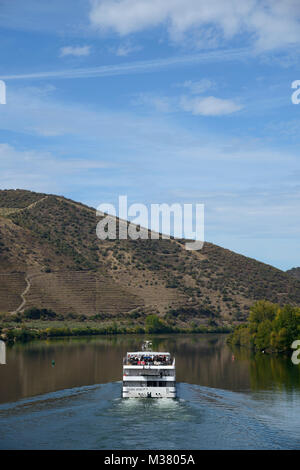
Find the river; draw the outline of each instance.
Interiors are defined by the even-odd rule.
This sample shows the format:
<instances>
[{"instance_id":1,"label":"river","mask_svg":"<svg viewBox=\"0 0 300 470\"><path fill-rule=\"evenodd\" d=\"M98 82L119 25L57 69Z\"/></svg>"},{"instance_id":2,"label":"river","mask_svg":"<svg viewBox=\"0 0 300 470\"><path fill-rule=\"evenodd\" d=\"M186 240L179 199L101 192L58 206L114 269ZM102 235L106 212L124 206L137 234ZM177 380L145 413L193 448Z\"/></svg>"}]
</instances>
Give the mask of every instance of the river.
<instances>
[{"instance_id":1,"label":"river","mask_svg":"<svg viewBox=\"0 0 300 470\"><path fill-rule=\"evenodd\" d=\"M18 344L6 349L6 365L0 365L0 449L245 449L300 449L300 365L294 365L288 356L255 355L244 349L231 349L226 343L226 335L158 335L151 338L154 350L169 351L176 356L177 389L178 399L121 399L122 359L126 352L140 349L144 336L125 335L72 338Z\"/></svg>"}]
</instances>

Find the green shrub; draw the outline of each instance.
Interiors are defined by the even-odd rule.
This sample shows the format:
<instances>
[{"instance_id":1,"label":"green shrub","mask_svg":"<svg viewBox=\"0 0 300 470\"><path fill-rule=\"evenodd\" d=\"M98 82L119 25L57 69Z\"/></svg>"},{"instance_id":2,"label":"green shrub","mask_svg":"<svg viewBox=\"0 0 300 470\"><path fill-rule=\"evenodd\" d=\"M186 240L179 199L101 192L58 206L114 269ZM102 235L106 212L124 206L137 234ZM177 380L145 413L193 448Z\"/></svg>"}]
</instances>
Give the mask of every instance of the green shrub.
<instances>
[{"instance_id":1,"label":"green shrub","mask_svg":"<svg viewBox=\"0 0 300 470\"><path fill-rule=\"evenodd\" d=\"M167 326L157 315L151 314L152 315L148 315L146 319L145 332L150 334L155 333L160 333L167 332L168 328Z\"/></svg>"},{"instance_id":2,"label":"green shrub","mask_svg":"<svg viewBox=\"0 0 300 470\"><path fill-rule=\"evenodd\" d=\"M47 320L57 319L57 314L51 310L45 309L39 309L34 307L24 311L24 316L26 319L39 320L37 319Z\"/></svg>"}]
</instances>

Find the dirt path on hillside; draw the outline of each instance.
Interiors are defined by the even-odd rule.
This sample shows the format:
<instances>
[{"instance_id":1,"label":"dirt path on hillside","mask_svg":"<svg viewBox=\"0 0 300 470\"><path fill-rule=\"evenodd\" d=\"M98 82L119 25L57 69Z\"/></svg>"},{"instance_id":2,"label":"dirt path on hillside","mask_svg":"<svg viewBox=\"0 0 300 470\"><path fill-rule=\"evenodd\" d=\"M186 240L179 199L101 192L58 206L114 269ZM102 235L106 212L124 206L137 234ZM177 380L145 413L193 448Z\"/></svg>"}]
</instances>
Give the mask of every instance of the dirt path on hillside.
<instances>
[{"instance_id":1,"label":"dirt path on hillside","mask_svg":"<svg viewBox=\"0 0 300 470\"><path fill-rule=\"evenodd\" d=\"M21 211L26 209L30 209L36 206L36 205L49 198L49 196L47 195L42 198L38 200L23 208L21 208L17 211Z\"/></svg>"},{"instance_id":2,"label":"dirt path on hillside","mask_svg":"<svg viewBox=\"0 0 300 470\"><path fill-rule=\"evenodd\" d=\"M21 294L22 302L18 308L14 311L10 313L15 314L19 313L25 306L26 304L26 299L25 297L31 287L31 283L29 278L26 274L25 278L25 282L26 280L27 285L25 289Z\"/></svg>"}]
</instances>

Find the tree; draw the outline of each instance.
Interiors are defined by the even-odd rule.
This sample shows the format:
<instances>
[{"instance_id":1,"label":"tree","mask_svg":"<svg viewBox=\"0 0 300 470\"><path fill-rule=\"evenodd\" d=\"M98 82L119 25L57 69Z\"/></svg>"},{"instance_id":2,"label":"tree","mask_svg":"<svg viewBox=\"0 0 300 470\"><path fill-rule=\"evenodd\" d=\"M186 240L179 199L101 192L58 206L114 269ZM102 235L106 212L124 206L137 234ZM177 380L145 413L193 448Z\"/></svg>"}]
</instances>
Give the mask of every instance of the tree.
<instances>
[{"instance_id":1,"label":"tree","mask_svg":"<svg viewBox=\"0 0 300 470\"><path fill-rule=\"evenodd\" d=\"M146 319L146 325L145 329L146 333L158 333L166 331L166 327L167 328L165 324L157 315L151 314L152 315L148 315Z\"/></svg>"},{"instance_id":2,"label":"tree","mask_svg":"<svg viewBox=\"0 0 300 470\"><path fill-rule=\"evenodd\" d=\"M266 320L272 321L274 319L277 312L279 308L279 306L268 301L260 300L255 303L250 309L249 321L251 333L257 332L258 326L260 323Z\"/></svg>"},{"instance_id":3,"label":"tree","mask_svg":"<svg viewBox=\"0 0 300 470\"><path fill-rule=\"evenodd\" d=\"M269 320L265 320L258 324L257 332L255 338L255 344L256 348L262 350L267 348L270 344L270 336L272 329L272 322Z\"/></svg>"},{"instance_id":4,"label":"tree","mask_svg":"<svg viewBox=\"0 0 300 470\"><path fill-rule=\"evenodd\" d=\"M292 343L297 337L299 334L300 316L299 309L295 307L289 305L285 305L283 308L278 311L274 321L274 330L279 334L281 330L281 340L282 342L283 335L282 330L284 330L285 344L286 348L290 347Z\"/></svg>"}]
</instances>

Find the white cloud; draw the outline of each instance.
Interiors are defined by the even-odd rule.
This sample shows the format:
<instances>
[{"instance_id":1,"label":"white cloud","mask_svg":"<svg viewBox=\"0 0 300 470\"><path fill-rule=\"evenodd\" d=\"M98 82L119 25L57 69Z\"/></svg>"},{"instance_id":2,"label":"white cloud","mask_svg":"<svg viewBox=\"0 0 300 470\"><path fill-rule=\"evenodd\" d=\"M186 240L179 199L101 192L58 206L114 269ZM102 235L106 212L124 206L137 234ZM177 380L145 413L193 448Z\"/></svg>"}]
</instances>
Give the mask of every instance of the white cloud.
<instances>
[{"instance_id":1,"label":"white cloud","mask_svg":"<svg viewBox=\"0 0 300 470\"><path fill-rule=\"evenodd\" d=\"M249 49L244 48L238 49L230 49L219 51L215 51L203 52L195 54L169 57L161 59L157 59L129 62L120 64L81 68L76 68L65 70L27 73L8 75L1 75L0 79L9 80L38 79L46 79L53 78L57 79L97 77L102 77L152 72L154 70L158 70L182 66L190 64L206 64L210 62L217 62L238 61L242 58L249 57L253 55Z\"/></svg>"},{"instance_id":2,"label":"white cloud","mask_svg":"<svg viewBox=\"0 0 300 470\"><path fill-rule=\"evenodd\" d=\"M65 46L60 49L60 57L68 56L69 55L78 57L83 56L87 56L89 55L91 51L91 47L89 46Z\"/></svg>"},{"instance_id":3,"label":"white cloud","mask_svg":"<svg viewBox=\"0 0 300 470\"><path fill-rule=\"evenodd\" d=\"M79 33L83 33L83 27L88 28L88 13L90 6L86 0L53 0L49 1L35 0L0 0L0 25L6 29L25 31L30 31L55 34L66 37L78 37Z\"/></svg>"},{"instance_id":4,"label":"white cloud","mask_svg":"<svg viewBox=\"0 0 300 470\"><path fill-rule=\"evenodd\" d=\"M88 181L92 185L92 176L101 174L108 170L117 167L114 163L98 159L86 158L70 158L62 157L52 152L40 151L29 149L25 150L21 150L7 143L0 143L0 165L1 169L0 178L0 188L20 188L40 191L61 192L63 187L70 185L80 186Z\"/></svg>"},{"instance_id":5,"label":"white cloud","mask_svg":"<svg viewBox=\"0 0 300 470\"><path fill-rule=\"evenodd\" d=\"M215 83L211 80L205 78L198 81L194 81L188 80L184 82L181 86L188 89L192 94L200 94L214 87L215 87Z\"/></svg>"},{"instance_id":6,"label":"white cloud","mask_svg":"<svg viewBox=\"0 0 300 470\"><path fill-rule=\"evenodd\" d=\"M229 114L233 113L242 109L242 106L238 104L231 100L217 98L213 96L207 97L193 97L195 98L182 97L181 101L181 105L182 109L195 115L213 116L217 116Z\"/></svg>"},{"instance_id":7,"label":"white cloud","mask_svg":"<svg viewBox=\"0 0 300 470\"><path fill-rule=\"evenodd\" d=\"M52 172L59 173L62 171L67 171L73 173L83 170L93 170L109 168L113 168L115 165L111 162L97 159L79 158L58 158L50 152L31 150L18 150L12 145L5 143L0 143L0 161L2 170L11 166L13 161L16 164L21 162L37 169L44 169L47 167L48 171L52 168Z\"/></svg>"},{"instance_id":8,"label":"white cloud","mask_svg":"<svg viewBox=\"0 0 300 470\"><path fill-rule=\"evenodd\" d=\"M169 112L173 110L176 106L176 103L168 97L164 96L160 96L150 93L138 93L132 103L136 105L149 106L155 109L156 111L161 112Z\"/></svg>"},{"instance_id":9,"label":"white cloud","mask_svg":"<svg viewBox=\"0 0 300 470\"><path fill-rule=\"evenodd\" d=\"M189 112L195 115L212 116L218 116L231 114L240 110L244 107L243 106L230 99L223 99L212 96L205 97L203 96L194 96L197 94L201 93L214 86L214 82L204 79L198 82L186 81L182 84L176 86L184 87L190 91L190 96L165 96L152 93L140 93L136 94L132 104L152 108L157 111L163 113L180 112L184 111Z\"/></svg>"},{"instance_id":10,"label":"white cloud","mask_svg":"<svg viewBox=\"0 0 300 470\"><path fill-rule=\"evenodd\" d=\"M197 130L196 134L184 126L175 123L173 119L169 119L166 115L138 113L132 113L128 111L116 111L99 108L93 109L78 103L64 103L58 100L53 92L49 97L46 93L41 93L38 88L11 89L9 103L0 112L0 128L18 133L34 136L48 137L47 143L48 149L50 142L60 148L61 137L67 138L67 144L62 146L64 154L79 155L88 155L87 149L95 146L104 156L107 151L110 159L124 160L143 156L143 162L153 162L153 155L156 155L160 165L172 157L172 165L176 162L216 160L261 162L266 160L274 162L281 159L286 165L288 157L287 152L277 151L268 151L259 143L251 146L249 142L242 139L238 144L226 135L218 135L219 146L216 145L216 136L208 134L207 130ZM154 107L164 110L177 109L178 101L169 101L155 95L143 94L136 97L144 102L155 103ZM57 143L55 136L60 137ZM227 105L226 112L230 111Z\"/></svg>"},{"instance_id":11,"label":"white cloud","mask_svg":"<svg viewBox=\"0 0 300 470\"><path fill-rule=\"evenodd\" d=\"M122 43L116 48L111 50L116 54L116 55L121 57L125 57L135 52L142 50L142 47L138 45L134 45L127 41L127 42Z\"/></svg>"},{"instance_id":12,"label":"white cloud","mask_svg":"<svg viewBox=\"0 0 300 470\"><path fill-rule=\"evenodd\" d=\"M209 37L217 38L222 45L226 41L245 33L254 41L256 48L260 50L267 50L292 44L300 43L300 30L299 26L300 12L300 5L299 0L211 0L109 0L92 0L92 7L90 13L90 20L92 25L102 31L112 30L122 36L152 28L162 25L166 25L172 40L179 41L188 33L194 33L196 42L200 42L201 47L210 42Z\"/></svg>"},{"instance_id":13,"label":"white cloud","mask_svg":"<svg viewBox=\"0 0 300 470\"><path fill-rule=\"evenodd\" d=\"M85 154L87 148L93 147L97 143L96 149L100 149L101 153L108 153L110 158L125 159L140 152L144 155L151 154L161 148L161 142L171 142L175 149L177 138L180 143L185 137L186 131L179 126L175 128L159 115L136 114L125 110L111 110L100 107L93 108L77 103L67 103L57 100L54 92L48 96L37 88L25 88L15 89L11 87L9 102L1 109L0 118L0 128L23 134L48 138L55 144L57 136L59 139L72 137L67 146L68 153ZM160 106L167 105L163 99Z\"/></svg>"}]
</instances>

